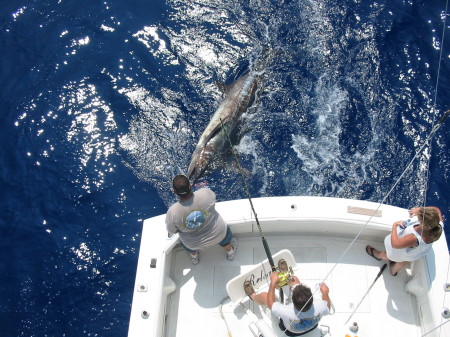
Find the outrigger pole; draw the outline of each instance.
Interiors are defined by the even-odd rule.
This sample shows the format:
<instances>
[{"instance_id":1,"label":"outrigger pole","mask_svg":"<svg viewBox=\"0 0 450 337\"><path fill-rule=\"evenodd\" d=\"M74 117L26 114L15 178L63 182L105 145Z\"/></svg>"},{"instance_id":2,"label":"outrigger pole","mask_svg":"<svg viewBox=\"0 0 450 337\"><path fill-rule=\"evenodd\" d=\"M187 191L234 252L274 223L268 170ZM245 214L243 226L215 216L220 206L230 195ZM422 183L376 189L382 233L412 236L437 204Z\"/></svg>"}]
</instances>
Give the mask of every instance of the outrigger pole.
<instances>
[{"instance_id":1,"label":"outrigger pole","mask_svg":"<svg viewBox=\"0 0 450 337\"><path fill-rule=\"evenodd\" d=\"M262 241L264 249L271 267L272 271L275 271L276 269L272 256L270 249L266 240L258 219L256 212L253 205L249 190L248 189L239 160L233 148L229 134L226 130L223 123L223 119L220 119L221 123L221 127L227 138L233 155L237 164L242 181L248 198L251 206L252 211L254 215L256 222Z\"/></svg>"}]
</instances>

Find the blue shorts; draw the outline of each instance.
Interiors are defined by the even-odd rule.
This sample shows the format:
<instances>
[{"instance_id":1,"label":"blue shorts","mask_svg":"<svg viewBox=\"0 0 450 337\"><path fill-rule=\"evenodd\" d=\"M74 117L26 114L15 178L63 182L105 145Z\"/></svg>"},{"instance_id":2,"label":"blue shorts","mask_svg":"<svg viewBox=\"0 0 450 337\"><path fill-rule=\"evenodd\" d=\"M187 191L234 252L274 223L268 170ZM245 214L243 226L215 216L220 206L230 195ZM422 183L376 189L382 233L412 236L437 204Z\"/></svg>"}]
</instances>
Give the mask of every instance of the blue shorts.
<instances>
[{"instance_id":1,"label":"blue shorts","mask_svg":"<svg viewBox=\"0 0 450 337\"><path fill-rule=\"evenodd\" d=\"M227 230L225 238L220 242L219 243L220 246L227 246L231 242L233 235L231 230L229 226L227 226ZM181 244L186 251L193 254L196 253L200 252L199 251L190 249L188 248L180 241Z\"/></svg>"},{"instance_id":2,"label":"blue shorts","mask_svg":"<svg viewBox=\"0 0 450 337\"><path fill-rule=\"evenodd\" d=\"M227 230L225 238L218 244L221 246L227 246L231 242L233 235L231 230L229 226L227 226Z\"/></svg>"}]
</instances>

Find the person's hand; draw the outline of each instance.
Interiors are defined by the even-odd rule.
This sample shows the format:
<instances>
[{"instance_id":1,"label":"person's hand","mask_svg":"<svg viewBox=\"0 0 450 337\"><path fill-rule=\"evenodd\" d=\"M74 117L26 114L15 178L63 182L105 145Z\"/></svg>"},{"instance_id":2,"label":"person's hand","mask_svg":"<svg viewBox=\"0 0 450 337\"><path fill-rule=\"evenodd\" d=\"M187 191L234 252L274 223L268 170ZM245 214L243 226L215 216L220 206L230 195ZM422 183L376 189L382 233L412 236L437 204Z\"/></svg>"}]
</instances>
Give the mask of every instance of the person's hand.
<instances>
[{"instance_id":1,"label":"person's hand","mask_svg":"<svg viewBox=\"0 0 450 337\"><path fill-rule=\"evenodd\" d=\"M332 305L329 295L329 290L328 286L324 283L321 283L320 288L320 290L322 294L322 299L327 302L327 305L328 309L331 309Z\"/></svg>"},{"instance_id":2,"label":"person's hand","mask_svg":"<svg viewBox=\"0 0 450 337\"><path fill-rule=\"evenodd\" d=\"M296 284L300 284L300 281L297 276L292 276L291 279L290 286L292 287L296 285Z\"/></svg>"},{"instance_id":3,"label":"person's hand","mask_svg":"<svg viewBox=\"0 0 450 337\"><path fill-rule=\"evenodd\" d=\"M393 223L393 229L394 229L398 226L402 227L400 228L405 228L404 224L403 226L403 221L397 221Z\"/></svg>"},{"instance_id":4,"label":"person's hand","mask_svg":"<svg viewBox=\"0 0 450 337\"><path fill-rule=\"evenodd\" d=\"M410 217L417 216L419 212L420 208L416 207L415 208L411 208L409 211L409 213Z\"/></svg>"},{"instance_id":5,"label":"person's hand","mask_svg":"<svg viewBox=\"0 0 450 337\"><path fill-rule=\"evenodd\" d=\"M320 288L320 290L322 294L323 295L327 296L329 292L329 288L328 287L325 283L321 283Z\"/></svg>"},{"instance_id":6,"label":"person's hand","mask_svg":"<svg viewBox=\"0 0 450 337\"><path fill-rule=\"evenodd\" d=\"M278 283L279 277L279 273L275 271L271 273L270 278L271 284L276 285Z\"/></svg>"}]
</instances>

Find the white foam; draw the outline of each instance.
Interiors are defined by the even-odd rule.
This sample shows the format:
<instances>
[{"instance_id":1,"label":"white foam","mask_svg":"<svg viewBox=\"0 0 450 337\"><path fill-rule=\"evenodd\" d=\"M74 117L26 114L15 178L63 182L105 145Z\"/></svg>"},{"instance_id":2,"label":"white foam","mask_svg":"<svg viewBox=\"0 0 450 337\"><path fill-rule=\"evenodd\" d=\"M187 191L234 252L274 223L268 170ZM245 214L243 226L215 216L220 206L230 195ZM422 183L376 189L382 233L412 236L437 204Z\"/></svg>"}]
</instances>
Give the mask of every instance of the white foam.
<instances>
[{"instance_id":1,"label":"white foam","mask_svg":"<svg viewBox=\"0 0 450 337\"><path fill-rule=\"evenodd\" d=\"M312 113L316 119L315 130L314 134L309 136L304 134L303 132L292 136L293 143L292 147L302 164L302 169L310 176L312 183L309 189L319 188L326 194L331 194L335 195L341 183L335 179L346 181L344 183L353 185L359 181L363 181L365 176L364 167L363 156L357 153L358 160L358 168L362 168L361 172L357 172L353 162L342 156L339 142L339 138L342 128L340 120L340 116L346 106L348 98L346 91L342 90L338 85L328 83L327 75L323 75L318 82L314 106Z\"/></svg>"}]
</instances>

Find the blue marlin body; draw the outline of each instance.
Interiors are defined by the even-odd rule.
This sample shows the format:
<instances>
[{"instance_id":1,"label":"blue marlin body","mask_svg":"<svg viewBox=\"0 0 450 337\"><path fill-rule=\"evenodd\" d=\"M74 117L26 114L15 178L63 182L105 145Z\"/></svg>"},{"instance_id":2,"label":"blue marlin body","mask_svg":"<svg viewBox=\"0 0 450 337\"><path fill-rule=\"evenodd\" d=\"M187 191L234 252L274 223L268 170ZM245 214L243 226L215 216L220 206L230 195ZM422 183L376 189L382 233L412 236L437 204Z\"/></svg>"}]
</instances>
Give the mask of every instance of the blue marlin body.
<instances>
[{"instance_id":1,"label":"blue marlin body","mask_svg":"<svg viewBox=\"0 0 450 337\"><path fill-rule=\"evenodd\" d=\"M188 170L188 177L195 182L203 173L216 154L222 152L228 140L226 135L233 132L238 124L239 118L247 109L254 99L257 86L257 75L250 73L240 78L232 84L227 94L212 117L208 125L201 136L193 154ZM224 127L226 134L222 128L222 122Z\"/></svg>"}]
</instances>

